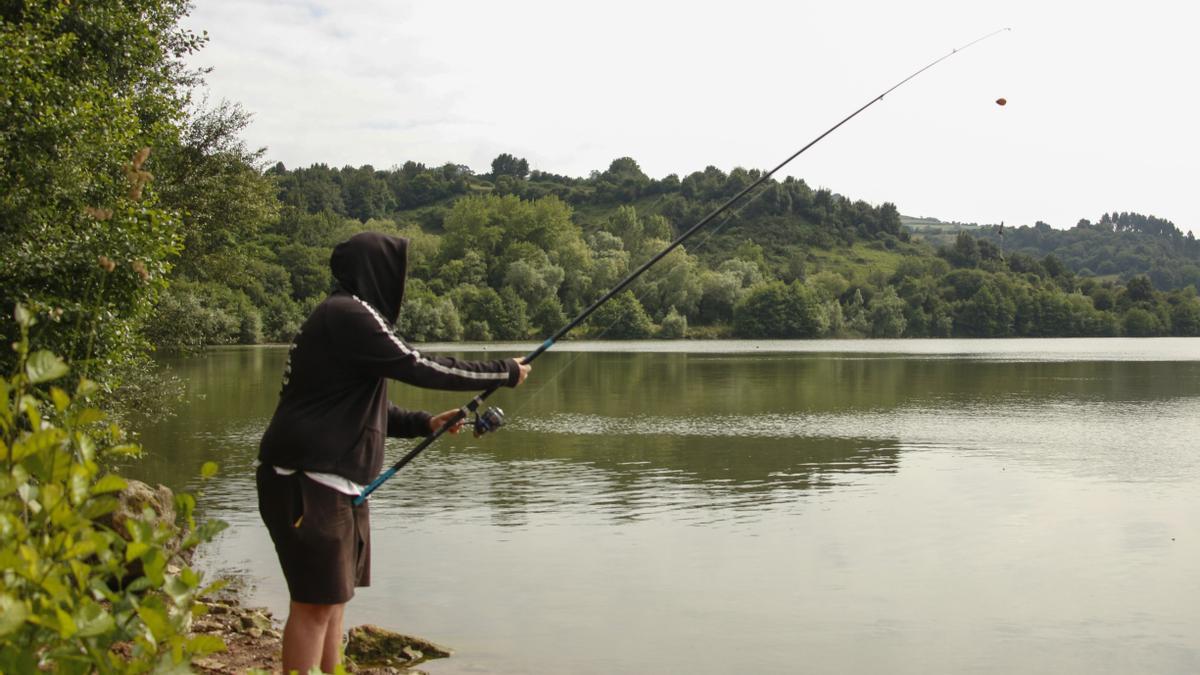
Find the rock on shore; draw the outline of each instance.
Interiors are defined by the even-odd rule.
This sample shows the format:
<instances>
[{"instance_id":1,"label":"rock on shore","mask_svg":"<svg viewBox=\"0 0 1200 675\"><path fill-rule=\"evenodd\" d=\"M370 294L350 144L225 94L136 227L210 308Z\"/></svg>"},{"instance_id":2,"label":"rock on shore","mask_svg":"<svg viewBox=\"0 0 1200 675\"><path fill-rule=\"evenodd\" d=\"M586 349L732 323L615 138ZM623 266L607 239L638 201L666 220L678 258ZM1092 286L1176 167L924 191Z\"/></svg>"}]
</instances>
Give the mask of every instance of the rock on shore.
<instances>
[{"instance_id":1,"label":"rock on shore","mask_svg":"<svg viewBox=\"0 0 1200 675\"><path fill-rule=\"evenodd\" d=\"M219 600L206 600L207 613L193 621L193 633L213 635L222 639L227 646L227 651L196 659L193 664L195 672L207 675L238 675L254 669L275 673L280 672L281 628L266 608L242 607L234 597L223 597ZM412 666L431 659L451 656L450 650L420 638L400 634L370 625L351 628L345 650L346 670L363 675L426 675Z\"/></svg>"},{"instance_id":2,"label":"rock on shore","mask_svg":"<svg viewBox=\"0 0 1200 675\"><path fill-rule=\"evenodd\" d=\"M440 646L423 639L394 632L369 624L352 628L349 632L345 653L349 665L361 672L383 673L390 672L413 672L402 670L431 659L449 657L452 653L448 648Z\"/></svg>"}]
</instances>

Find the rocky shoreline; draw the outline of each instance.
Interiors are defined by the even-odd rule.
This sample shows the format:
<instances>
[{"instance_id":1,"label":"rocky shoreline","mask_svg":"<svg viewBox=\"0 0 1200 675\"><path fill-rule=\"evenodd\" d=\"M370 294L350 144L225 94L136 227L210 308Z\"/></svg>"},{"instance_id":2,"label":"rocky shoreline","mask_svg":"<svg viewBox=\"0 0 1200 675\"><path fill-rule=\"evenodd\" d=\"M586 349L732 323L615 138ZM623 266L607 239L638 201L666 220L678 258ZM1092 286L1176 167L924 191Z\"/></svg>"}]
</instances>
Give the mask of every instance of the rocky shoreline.
<instances>
[{"instance_id":1,"label":"rocky shoreline","mask_svg":"<svg viewBox=\"0 0 1200 675\"><path fill-rule=\"evenodd\" d=\"M255 669L277 674L281 667L280 655L282 627L267 608L245 607L232 594L223 594L217 598L207 598L201 602L207 608L207 612L193 620L192 633L217 636L226 643L226 651L195 659L192 665L195 672L207 675L239 675ZM345 651L345 667L348 672L366 675L428 675L414 666L431 659L451 656L451 650L422 639L397 633L370 624L350 629Z\"/></svg>"},{"instance_id":2,"label":"rocky shoreline","mask_svg":"<svg viewBox=\"0 0 1200 675\"><path fill-rule=\"evenodd\" d=\"M245 606L240 602L237 580L228 580L229 584L213 595L199 600L205 609L191 620L190 632L194 635L208 635L220 638L226 646L225 651L194 659L192 665L193 671L207 675L237 675L257 670L277 674L281 668L281 641L283 627L267 608ZM425 675L414 666L431 659L450 657L450 650L423 639L394 632L372 625L350 628L344 652L345 667L348 672L366 675ZM153 512L160 521L178 527L174 495L170 489L162 485L152 488L146 483L131 479L119 494L117 508L102 521L116 532L127 532L123 522L133 517L143 517L147 511ZM184 533L181 528L171 543L172 555L181 555L178 562L191 563L191 551L178 551ZM130 576L140 576L140 568L130 568Z\"/></svg>"}]
</instances>

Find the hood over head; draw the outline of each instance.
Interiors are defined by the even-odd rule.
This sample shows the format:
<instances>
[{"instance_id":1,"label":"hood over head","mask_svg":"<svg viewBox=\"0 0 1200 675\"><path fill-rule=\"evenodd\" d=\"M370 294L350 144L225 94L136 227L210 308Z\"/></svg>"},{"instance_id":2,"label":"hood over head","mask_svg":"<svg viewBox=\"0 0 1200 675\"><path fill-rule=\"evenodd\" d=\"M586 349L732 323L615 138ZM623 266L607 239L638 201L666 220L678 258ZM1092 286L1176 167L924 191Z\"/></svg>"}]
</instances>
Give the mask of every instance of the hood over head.
<instances>
[{"instance_id":1,"label":"hood over head","mask_svg":"<svg viewBox=\"0 0 1200 675\"><path fill-rule=\"evenodd\" d=\"M392 323L397 320L404 293L407 267L407 239L373 232L363 232L335 246L330 261L333 276L342 288L370 304Z\"/></svg>"}]
</instances>

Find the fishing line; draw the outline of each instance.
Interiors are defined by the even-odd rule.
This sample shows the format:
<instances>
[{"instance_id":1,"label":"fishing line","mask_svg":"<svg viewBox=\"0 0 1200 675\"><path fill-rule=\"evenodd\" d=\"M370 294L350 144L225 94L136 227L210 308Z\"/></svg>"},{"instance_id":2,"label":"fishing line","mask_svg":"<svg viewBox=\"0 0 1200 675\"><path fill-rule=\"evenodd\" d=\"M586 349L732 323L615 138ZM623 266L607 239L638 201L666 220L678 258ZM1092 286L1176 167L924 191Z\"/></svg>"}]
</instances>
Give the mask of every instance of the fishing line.
<instances>
[{"instance_id":1,"label":"fishing line","mask_svg":"<svg viewBox=\"0 0 1200 675\"><path fill-rule=\"evenodd\" d=\"M927 64L890 87L835 124L730 198L675 239L665 248L646 261L522 359L522 363L531 363L569 332L584 322L597 309L626 288L644 272L673 251L699 230L725 212L737 202L770 179L773 175L800 155L889 94L926 71L954 55L1011 28L1002 28L987 34L959 47ZM354 498L354 505L360 505L383 483L415 458L457 422L476 412L486 399L499 389L499 384L478 394L460 408L457 415L437 430L426 437L399 460L383 472L363 490L362 494Z\"/></svg>"}]
</instances>

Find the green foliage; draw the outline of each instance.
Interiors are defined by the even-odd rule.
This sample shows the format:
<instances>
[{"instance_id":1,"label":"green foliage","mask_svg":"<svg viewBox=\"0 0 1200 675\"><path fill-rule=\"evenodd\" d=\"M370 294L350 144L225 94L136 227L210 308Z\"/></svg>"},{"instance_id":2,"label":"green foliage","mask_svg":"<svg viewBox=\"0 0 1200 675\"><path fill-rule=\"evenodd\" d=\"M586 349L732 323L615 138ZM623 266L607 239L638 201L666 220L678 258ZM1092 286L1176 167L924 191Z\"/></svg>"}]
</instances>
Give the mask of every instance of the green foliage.
<instances>
[{"instance_id":1,"label":"green foliage","mask_svg":"<svg viewBox=\"0 0 1200 675\"><path fill-rule=\"evenodd\" d=\"M440 341L457 341L463 339L464 329L459 313L453 301L448 297L439 297L430 292L420 280L413 280L406 290L406 297L397 324L399 332L409 339L417 342Z\"/></svg>"},{"instance_id":2,"label":"green foliage","mask_svg":"<svg viewBox=\"0 0 1200 675\"><path fill-rule=\"evenodd\" d=\"M702 293L699 306L695 317L698 323L709 325L717 323L729 323L732 319L734 307L745 294L740 275L728 272L724 273L707 270L701 274L700 282Z\"/></svg>"},{"instance_id":3,"label":"green foliage","mask_svg":"<svg viewBox=\"0 0 1200 675\"><path fill-rule=\"evenodd\" d=\"M488 287L460 286L454 290L452 297L455 306L460 308L460 316L464 324L465 338L469 340L519 340L527 338L530 328L526 312L525 302L510 288L505 288L499 293Z\"/></svg>"},{"instance_id":4,"label":"green foliage","mask_svg":"<svg viewBox=\"0 0 1200 675\"><path fill-rule=\"evenodd\" d=\"M1131 337L1150 337L1164 334L1164 328L1158 317L1151 312L1140 307L1132 307L1122 315L1122 326L1124 334Z\"/></svg>"},{"instance_id":5,"label":"green foliage","mask_svg":"<svg viewBox=\"0 0 1200 675\"><path fill-rule=\"evenodd\" d=\"M202 349L209 346L229 344L257 344L263 337L261 313L244 293L214 282L194 282L181 280L175 282L162 297L156 310L156 320L147 326L145 334L161 348L185 351Z\"/></svg>"},{"instance_id":6,"label":"green foliage","mask_svg":"<svg viewBox=\"0 0 1200 675\"><path fill-rule=\"evenodd\" d=\"M1016 310L1015 302L994 282L987 280L967 298L958 304L954 319L955 333L970 337L1005 337L1012 334Z\"/></svg>"},{"instance_id":7,"label":"green foliage","mask_svg":"<svg viewBox=\"0 0 1200 675\"><path fill-rule=\"evenodd\" d=\"M530 322L538 336L549 336L568 321L559 298L550 295L532 307L530 314Z\"/></svg>"},{"instance_id":8,"label":"green foliage","mask_svg":"<svg viewBox=\"0 0 1200 675\"><path fill-rule=\"evenodd\" d=\"M1052 254L1067 269L1081 275L1086 268L1102 275L1131 279L1139 275L1146 275L1156 288L1168 290L1200 285L1200 244L1191 233L1184 233L1169 221L1150 215L1125 212L1104 213L1096 223L1083 219L1072 228L1065 230L1055 229L1044 223L1000 230L985 227L974 232L976 237L1004 247L1007 252L1042 257Z\"/></svg>"},{"instance_id":9,"label":"green foliage","mask_svg":"<svg viewBox=\"0 0 1200 675\"><path fill-rule=\"evenodd\" d=\"M645 339L651 337L654 331L654 324L637 298L631 291L626 290L614 297L608 302L597 309L588 320L589 333L592 337L614 339Z\"/></svg>"},{"instance_id":10,"label":"green foliage","mask_svg":"<svg viewBox=\"0 0 1200 675\"><path fill-rule=\"evenodd\" d=\"M250 123L250 115L235 104L225 102L213 108L190 109L177 135L156 153L156 184L161 202L165 207L183 214L181 231L185 253L174 271L174 277L195 280L214 279L211 267L217 262L239 254L243 244L251 241L269 224L277 218L280 207L274 182L262 174L261 166L264 149L250 150L238 136ZM245 273L243 265L236 273Z\"/></svg>"},{"instance_id":11,"label":"green foliage","mask_svg":"<svg viewBox=\"0 0 1200 675\"><path fill-rule=\"evenodd\" d=\"M507 153L503 153L495 158L491 165L493 177L508 176L523 179L529 174L529 167L528 163L525 159L516 157Z\"/></svg>"},{"instance_id":12,"label":"green foliage","mask_svg":"<svg viewBox=\"0 0 1200 675\"><path fill-rule=\"evenodd\" d=\"M282 209L278 221L223 230L231 244L218 259L179 265L192 271L186 280L227 286L258 312L263 340L286 340L302 318L329 291L328 255L334 243L367 228L408 237L411 286L400 320L400 330L415 340L520 339L549 334L665 246L669 238L762 174L738 168L726 173L712 166L681 178L650 179L632 158L620 158L584 179L531 171L520 158L502 154L486 182L457 164L431 168L410 162L393 169L315 166L291 171L278 164L263 175L279 186ZM869 337L1124 335L1128 310L1139 307L1154 318L1135 315L1128 328L1160 334L1194 335L1200 332L1194 304L1156 290L1154 274L1103 284L1075 273L1071 258L1060 251L1017 252L993 230L961 232L940 252L909 241L893 204L873 206L789 179L768 182L763 192L686 250L679 247L630 286L638 303L627 334L646 334L638 310L665 335L683 323L696 335L770 335ZM186 308L202 320L209 311L237 319L238 330L214 320L208 343L244 340L256 327L246 308L206 287L203 298ZM784 308L777 324L762 324L769 298ZM793 293L766 292L765 285L780 280L805 287ZM174 292L164 295L162 317L181 315ZM235 128L238 116L226 110L227 123L210 125L215 130ZM236 152L246 164L254 159L244 148ZM747 305L752 290L763 294ZM197 288L183 284L179 296Z\"/></svg>"},{"instance_id":13,"label":"green foliage","mask_svg":"<svg viewBox=\"0 0 1200 675\"><path fill-rule=\"evenodd\" d=\"M687 318L673 307L671 307L664 318L657 333L657 337L664 339L681 339L686 337L687 331Z\"/></svg>"},{"instance_id":14,"label":"green foliage","mask_svg":"<svg viewBox=\"0 0 1200 675\"><path fill-rule=\"evenodd\" d=\"M642 304L652 317L660 320L673 307L687 315L696 313L703 294L703 284L698 260L687 253L681 245L672 251L644 273L632 286L641 299ZM667 243L660 240L650 240L647 245L658 253Z\"/></svg>"},{"instance_id":15,"label":"green foliage","mask_svg":"<svg viewBox=\"0 0 1200 675\"><path fill-rule=\"evenodd\" d=\"M851 336L866 336L871 329L869 316L861 288L855 288L843 311L843 330Z\"/></svg>"},{"instance_id":16,"label":"green foliage","mask_svg":"<svg viewBox=\"0 0 1200 675\"><path fill-rule=\"evenodd\" d=\"M775 338L788 339L817 337L823 330L819 300L811 288L799 282L790 284L775 281L762 284L752 289L744 300L734 310L734 332L736 336L746 338Z\"/></svg>"},{"instance_id":17,"label":"green foliage","mask_svg":"<svg viewBox=\"0 0 1200 675\"><path fill-rule=\"evenodd\" d=\"M904 314L905 303L899 298L894 288L889 286L872 300L870 308L870 336L878 338L897 338L902 336L907 324L907 320Z\"/></svg>"},{"instance_id":18,"label":"green foliage","mask_svg":"<svg viewBox=\"0 0 1200 675\"><path fill-rule=\"evenodd\" d=\"M1194 295L1174 298L1175 304L1171 307L1170 318L1173 334L1179 336L1193 336L1200 335L1200 303Z\"/></svg>"},{"instance_id":19,"label":"green foliage","mask_svg":"<svg viewBox=\"0 0 1200 675\"><path fill-rule=\"evenodd\" d=\"M93 357L93 373L107 369L145 349L135 332L151 307L178 250L180 219L147 189L150 178L147 147L163 150L175 141L188 89L198 80L182 61L205 41L176 25L188 9L184 0L153 0L133 4L114 0L67 3L4 3L0 8L0 81L4 82L5 104L0 110L0 305L9 308L21 300L62 311L59 328L41 337L46 346L79 362ZM7 345L16 337L7 325L0 329L0 339ZM11 367L11 353L0 356L0 366Z\"/></svg>"},{"instance_id":20,"label":"green foliage","mask_svg":"<svg viewBox=\"0 0 1200 675\"><path fill-rule=\"evenodd\" d=\"M195 599L205 590L201 576L177 556L210 539L225 526L220 522L194 523L194 497L179 494L176 505L185 527L159 520L151 510L124 520L121 532L106 517L118 506L115 494L126 487L126 480L101 468L104 462L141 452L91 401L101 388L86 378L79 379L72 393L59 386L71 369L49 350L29 351L28 331L36 322L35 313L18 304L15 313L20 336L16 344L16 370L0 382L0 559L0 672L137 673L186 668L191 658L225 648L219 639L187 636L190 619L204 609ZM216 466L204 466L202 476L212 477Z\"/></svg>"}]
</instances>

